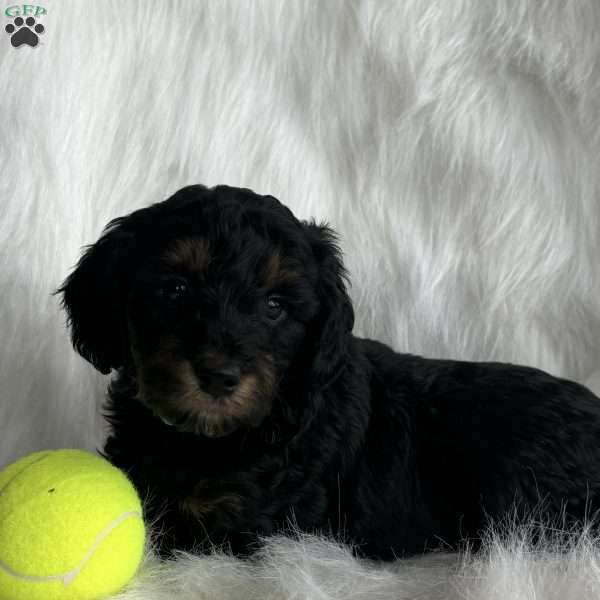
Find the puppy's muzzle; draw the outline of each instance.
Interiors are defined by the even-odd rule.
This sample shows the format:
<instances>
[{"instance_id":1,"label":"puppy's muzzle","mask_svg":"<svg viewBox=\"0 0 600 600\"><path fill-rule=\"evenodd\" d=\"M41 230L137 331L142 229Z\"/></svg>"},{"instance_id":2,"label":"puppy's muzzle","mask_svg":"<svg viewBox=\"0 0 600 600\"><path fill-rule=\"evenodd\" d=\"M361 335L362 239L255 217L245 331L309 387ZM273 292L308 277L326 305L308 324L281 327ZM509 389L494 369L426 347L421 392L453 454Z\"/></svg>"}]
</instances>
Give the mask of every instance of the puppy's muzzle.
<instances>
[{"instance_id":1,"label":"puppy's muzzle","mask_svg":"<svg viewBox=\"0 0 600 600\"><path fill-rule=\"evenodd\" d=\"M235 391L240 382L241 376L240 366L234 363L229 363L218 368L208 369L197 369L197 375L201 389L215 398L223 397L230 394Z\"/></svg>"}]
</instances>

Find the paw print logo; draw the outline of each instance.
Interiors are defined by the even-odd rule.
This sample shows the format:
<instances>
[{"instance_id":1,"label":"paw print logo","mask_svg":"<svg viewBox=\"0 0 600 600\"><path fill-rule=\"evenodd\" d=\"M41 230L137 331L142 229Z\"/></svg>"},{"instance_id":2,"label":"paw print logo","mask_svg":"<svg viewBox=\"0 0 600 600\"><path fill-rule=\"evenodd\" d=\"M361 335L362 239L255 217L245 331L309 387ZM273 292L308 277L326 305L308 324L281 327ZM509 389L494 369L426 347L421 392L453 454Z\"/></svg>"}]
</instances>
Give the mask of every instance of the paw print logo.
<instances>
[{"instance_id":1,"label":"paw print logo","mask_svg":"<svg viewBox=\"0 0 600 600\"><path fill-rule=\"evenodd\" d=\"M18 47L24 44L34 47L38 45L39 41L38 34L42 34L45 29L43 25L37 24L33 17L29 17L25 20L20 17L16 17L13 22L15 24L10 24L6 25L5 30L11 36L10 40L13 47Z\"/></svg>"}]
</instances>

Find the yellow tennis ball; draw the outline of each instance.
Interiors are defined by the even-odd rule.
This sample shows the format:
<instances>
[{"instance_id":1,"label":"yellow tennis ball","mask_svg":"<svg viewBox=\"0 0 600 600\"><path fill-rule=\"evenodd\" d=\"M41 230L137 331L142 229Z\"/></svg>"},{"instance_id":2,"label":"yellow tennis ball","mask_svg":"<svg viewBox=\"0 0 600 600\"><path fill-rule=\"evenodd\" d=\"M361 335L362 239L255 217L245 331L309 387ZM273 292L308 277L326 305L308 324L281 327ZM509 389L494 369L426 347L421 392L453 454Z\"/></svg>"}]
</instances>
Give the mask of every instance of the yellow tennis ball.
<instances>
[{"instance_id":1,"label":"yellow tennis ball","mask_svg":"<svg viewBox=\"0 0 600 600\"><path fill-rule=\"evenodd\" d=\"M140 500L136 490L122 472L100 457L82 450L59 450L34 453L24 457L0 471L0 600L89 600L105 597L118 591L134 576L144 551L145 531Z\"/></svg>"}]
</instances>

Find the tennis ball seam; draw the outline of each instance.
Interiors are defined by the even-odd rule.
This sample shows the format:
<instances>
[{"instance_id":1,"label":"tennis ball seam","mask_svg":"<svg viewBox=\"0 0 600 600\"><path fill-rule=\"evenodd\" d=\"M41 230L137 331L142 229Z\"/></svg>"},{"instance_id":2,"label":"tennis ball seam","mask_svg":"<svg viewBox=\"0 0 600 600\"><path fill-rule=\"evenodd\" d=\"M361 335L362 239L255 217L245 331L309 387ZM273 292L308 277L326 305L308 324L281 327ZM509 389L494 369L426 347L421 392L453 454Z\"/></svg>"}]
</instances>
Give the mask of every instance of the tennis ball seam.
<instances>
[{"instance_id":1,"label":"tennis ball seam","mask_svg":"<svg viewBox=\"0 0 600 600\"><path fill-rule=\"evenodd\" d=\"M44 454L40 455L37 459L30 463L24 466L21 470L17 472L7 481L5 483L0 489L0 497L4 494L6 490L9 486L11 484L20 476L32 466L42 461L50 456L52 452L45 452Z\"/></svg>"},{"instance_id":2,"label":"tennis ball seam","mask_svg":"<svg viewBox=\"0 0 600 600\"><path fill-rule=\"evenodd\" d=\"M71 474L71 475L60 480L60 485L63 486L67 482L77 481L80 485L82 481L91 480L105 479L115 474L108 472L79 472ZM13 477L7 483L4 487L0 489L0 499L2 498L7 488L29 469L29 467L46 458L45 456L28 465ZM37 501L37 495L41 492L37 492L36 495L32 496L22 503L28 505ZM7 513L5 510L4 517L7 518L16 510L20 507L10 507L10 505ZM114 470L124 475L126 480L131 484L131 483L127 477L127 475L113 467ZM47 456L52 455L49 452Z\"/></svg>"},{"instance_id":3,"label":"tennis ball seam","mask_svg":"<svg viewBox=\"0 0 600 600\"><path fill-rule=\"evenodd\" d=\"M122 523L128 519L134 517L142 518L140 511L127 511L115 519L104 528L97 536L89 549L78 565L66 573L57 575L39 576L24 575L17 572L12 569L0 559L0 569L4 570L8 575L25 581L34 582L62 581L65 587L72 583L77 576L93 556L96 551L101 544L110 534L115 529Z\"/></svg>"}]
</instances>

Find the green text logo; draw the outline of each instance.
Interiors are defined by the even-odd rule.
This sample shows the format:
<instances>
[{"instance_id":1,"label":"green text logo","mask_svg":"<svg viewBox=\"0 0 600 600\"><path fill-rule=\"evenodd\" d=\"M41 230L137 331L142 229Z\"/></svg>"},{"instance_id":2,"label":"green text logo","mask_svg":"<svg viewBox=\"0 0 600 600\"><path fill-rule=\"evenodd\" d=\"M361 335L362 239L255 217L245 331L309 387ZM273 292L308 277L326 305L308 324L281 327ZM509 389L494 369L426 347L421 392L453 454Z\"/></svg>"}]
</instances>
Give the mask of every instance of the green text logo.
<instances>
[{"instance_id":1,"label":"green text logo","mask_svg":"<svg viewBox=\"0 0 600 600\"><path fill-rule=\"evenodd\" d=\"M17 17L32 16L37 17L46 14L47 12L45 8L41 6L33 5L28 5L24 4L22 5L16 5L8 6L5 10L5 15L8 17Z\"/></svg>"}]
</instances>

